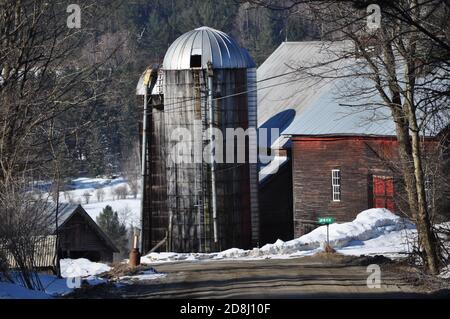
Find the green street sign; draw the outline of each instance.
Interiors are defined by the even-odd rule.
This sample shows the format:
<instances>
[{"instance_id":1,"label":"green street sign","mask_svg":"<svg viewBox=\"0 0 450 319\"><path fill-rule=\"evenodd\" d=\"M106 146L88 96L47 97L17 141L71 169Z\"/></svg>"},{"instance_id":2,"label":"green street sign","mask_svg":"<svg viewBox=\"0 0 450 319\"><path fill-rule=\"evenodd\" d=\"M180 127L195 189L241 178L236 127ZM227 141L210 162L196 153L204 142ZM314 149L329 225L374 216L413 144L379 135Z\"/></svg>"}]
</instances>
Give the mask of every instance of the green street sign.
<instances>
[{"instance_id":1,"label":"green street sign","mask_svg":"<svg viewBox=\"0 0 450 319\"><path fill-rule=\"evenodd\" d=\"M332 217L319 217L318 219L318 223L321 224L331 224L335 222L335 219Z\"/></svg>"}]
</instances>

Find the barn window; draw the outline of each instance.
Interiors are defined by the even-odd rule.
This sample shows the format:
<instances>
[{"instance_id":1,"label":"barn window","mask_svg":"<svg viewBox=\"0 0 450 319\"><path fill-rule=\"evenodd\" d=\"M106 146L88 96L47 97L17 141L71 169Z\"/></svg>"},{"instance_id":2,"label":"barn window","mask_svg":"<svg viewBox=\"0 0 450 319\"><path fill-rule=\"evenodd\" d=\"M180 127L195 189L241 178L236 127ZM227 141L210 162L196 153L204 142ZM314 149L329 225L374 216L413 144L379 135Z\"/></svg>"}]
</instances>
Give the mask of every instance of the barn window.
<instances>
[{"instance_id":1,"label":"barn window","mask_svg":"<svg viewBox=\"0 0 450 319\"><path fill-rule=\"evenodd\" d=\"M333 169L332 172L332 200L335 201L340 201L341 199L341 179L340 170L338 169Z\"/></svg>"}]
</instances>

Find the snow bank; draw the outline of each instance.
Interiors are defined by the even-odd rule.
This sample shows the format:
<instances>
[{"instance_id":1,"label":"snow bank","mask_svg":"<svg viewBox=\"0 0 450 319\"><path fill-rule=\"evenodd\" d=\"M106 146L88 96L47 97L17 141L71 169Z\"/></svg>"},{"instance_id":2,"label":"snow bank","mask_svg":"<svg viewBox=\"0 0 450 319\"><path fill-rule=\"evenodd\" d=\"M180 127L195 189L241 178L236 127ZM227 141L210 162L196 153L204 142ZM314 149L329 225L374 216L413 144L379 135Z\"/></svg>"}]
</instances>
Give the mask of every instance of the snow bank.
<instances>
[{"instance_id":1,"label":"snow bank","mask_svg":"<svg viewBox=\"0 0 450 319\"><path fill-rule=\"evenodd\" d=\"M415 235L415 226L407 220L403 219L386 209L376 209L363 211L351 222L329 225L329 232L330 244L339 252L352 255L394 253L400 253L408 251L408 239ZM229 249L218 253L206 254L157 253L152 253L142 258L142 263L167 262L173 261L190 260L194 261L203 260L231 259L284 258L310 255L321 250L326 240L326 226L320 226L308 234L287 242L279 240L272 244L268 244L260 248L255 248L251 250L244 250L236 248Z\"/></svg>"},{"instance_id":2,"label":"snow bank","mask_svg":"<svg viewBox=\"0 0 450 319\"><path fill-rule=\"evenodd\" d=\"M415 229L414 225L385 209L381 209L377 208L364 211L357 215L355 221L338 224L331 224L329 227L329 237L331 246L336 249L342 248L355 241L365 241L394 232L407 229ZM263 246L259 251L265 254L286 254L293 253L297 251L321 248L326 241L327 226L320 226L311 232L299 238L286 242L279 240L276 243Z\"/></svg>"},{"instance_id":3,"label":"snow bank","mask_svg":"<svg viewBox=\"0 0 450 319\"><path fill-rule=\"evenodd\" d=\"M63 259L60 261L61 269L61 277L65 278L86 277L93 276L106 272L112 269L105 264L92 262L87 259L80 258L82 259Z\"/></svg>"}]
</instances>

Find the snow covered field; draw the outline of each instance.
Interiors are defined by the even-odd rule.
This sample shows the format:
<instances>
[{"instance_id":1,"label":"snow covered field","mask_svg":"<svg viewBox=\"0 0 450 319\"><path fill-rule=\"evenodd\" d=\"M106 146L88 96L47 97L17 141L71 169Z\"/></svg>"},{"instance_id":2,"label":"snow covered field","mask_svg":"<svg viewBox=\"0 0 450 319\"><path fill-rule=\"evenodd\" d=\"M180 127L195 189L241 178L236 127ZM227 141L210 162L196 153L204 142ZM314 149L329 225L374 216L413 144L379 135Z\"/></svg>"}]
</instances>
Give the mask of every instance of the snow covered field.
<instances>
[{"instance_id":1,"label":"snow covered field","mask_svg":"<svg viewBox=\"0 0 450 319\"><path fill-rule=\"evenodd\" d=\"M378 254L390 257L399 257L409 252L417 234L414 225L385 209L370 209L360 213L353 222L329 225L330 245L340 253L350 255L373 255ZM142 263L159 263L186 260L194 261L230 259L256 259L273 258L279 259L305 256L314 254L322 250L326 240L326 226L322 226L301 237L285 242L278 240L274 243L250 250L245 250L234 248L217 253L206 254L196 253L183 254L179 253L152 253L142 258Z\"/></svg>"},{"instance_id":2,"label":"snow covered field","mask_svg":"<svg viewBox=\"0 0 450 319\"><path fill-rule=\"evenodd\" d=\"M68 190L60 193L60 202L67 202L80 203L89 215L95 220L97 217L107 205L111 206L113 210L118 212L120 220L130 227L130 225L139 227L140 223L140 196L139 194L135 200L132 195L128 195L126 199L118 199L114 192L117 188L126 187L129 189L127 181L123 178L120 177L115 179L99 178L80 178L73 180L69 186L71 190ZM99 201L96 195L99 188L104 192L103 199ZM89 203L86 205L86 200L84 195L86 192L90 194Z\"/></svg>"}]
</instances>

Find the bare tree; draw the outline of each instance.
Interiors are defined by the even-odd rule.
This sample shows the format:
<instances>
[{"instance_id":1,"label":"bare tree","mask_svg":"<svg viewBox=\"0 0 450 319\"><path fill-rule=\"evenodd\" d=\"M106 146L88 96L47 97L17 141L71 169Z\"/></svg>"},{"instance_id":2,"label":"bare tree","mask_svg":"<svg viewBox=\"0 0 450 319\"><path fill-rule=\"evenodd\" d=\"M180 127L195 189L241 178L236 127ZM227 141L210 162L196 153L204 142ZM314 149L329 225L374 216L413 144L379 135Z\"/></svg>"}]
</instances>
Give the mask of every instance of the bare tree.
<instances>
[{"instance_id":1,"label":"bare tree","mask_svg":"<svg viewBox=\"0 0 450 319\"><path fill-rule=\"evenodd\" d=\"M90 198L93 195L90 192L86 191L85 191L82 196L83 196L85 200L85 204L89 204Z\"/></svg>"},{"instance_id":2,"label":"bare tree","mask_svg":"<svg viewBox=\"0 0 450 319\"><path fill-rule=\"evenodd\" d=\"M27 183L17 182L36 178L54 181L52 189L53 199L58 206L60 189L63 177L63 161L69 161L67 140L77 135L95 122L91 115L96 102L108 93L105 79L111 76L111 67L105 65L117 48L112 48L112 43L107 46L96 38L98 28L106 18L104 8L106 1L81 0L77 2L81 10L82 20L81 28L70 28L67 23L70 13L67 12L69 1L19 0L17 1L0 1L0 177L1 193L0 211L3 215L0 223L11 254L19 265L24 268L22 279L26 287L41 289L40 285L33 274L31 261L24 254L34 247L39 234L46 233L46 219L38 212L43 201L35 199L26 191ZM29 231L29 235L22 234L21 230ZM115 5L115 1L111 1L107 5ZM34 218L42 217L41 223ZM9 224L12 233L7 233ZM17 199L22 196L22 203ZM14 211L16 218L11 217Z\"/></svg>"},{"instance_id":3,"label":"bare tree","mask_svg":"<svg viewBox=\"0 0 450 319\"><path fill-rule=\"evenodd\" d=\"M324 27L323 37L333 42L350 39L353 44L340 52L330 52L330 61L319 61L313 66L296 66L299 73L319 78L340 78L359 79L365 81L353 81L354 86L348 88L344 95L355 100L354 106L373 109L380 108L387 108L395 125L399 149L400 163L410 211L417 227L421 257L429 272L435 274L439 271L441 255L433 227L426 196L423 148L422 136L435 134L449 123L450 46L448 40L450 13L448 2L440 0L423 1L419 0L385 1L381 3L381 24L375 28L369 28L367 21L371 18L366 1L274 1L255 0L249 2L276 10L290 10L301 4L307 3L314 16ZM380 98L379 103L366 103L369 95ZM329 70L324 72L324 66L328 66Z\"/></svg>"},{"instance_id":4,"label":"bare tree","mask_svg":"<svg viewBox=\"0 0 450 319\"><path fill-rule=\"evenodd\" d=\"M128 185L130 188L130 192L133 196L134 199L136 199L139 192L139 181L137 180L133 180L130 182L129 180Z\"/></svg>"},{"instance_id":5,"label":"bare tree","mask_svg":"<svg viewBox=\"0 0 450 319\"><path fill-rule=\"evenodd\" d=\"M118 187L117 186L114 190L114 194L115 193L117 199L126 199L126 198L128 194L128 189L127 185L123 185Z\"/></svg>"},{"instance_id":6,"label":"bare tree","mask_svg":"<svg viewBox=\"0 0 450 319\"><path fill-rule=\"evenodd\" d=\"M104 199L105 195L105 191L101 188L100 188L96 190L96 197L98 202L102 202Z\"/></svg>"},{"instance_id":7,"label":"bare tree","mask_svg":"<svg viewBox=\"0 0 450 319\"><path fill-rule=\"evenodd\" d=\"M63 194L65 200L70 203L74 203L73 195L68 191L64 191Z\"/></svg>"},{"instance_id":8,"label":"bare tree","mask_svg":"<svg viewBox=\"0 0 450 319\"><path fill-rule=\"evenodd\" d=\"M116 198L116 190L113 188L111 188L110 191L110 195L113 201L117 199L119 198Z\"/></svg>"},{"instance_id":9,"label":"bare tree","mask_svg":"<svg viewBox=\"0 0 450 319\"><path fill-rule=\"evenodd\" d=\"M2 245L0 245L0 281L7 281L12 282L12 280L9 274L9 264L6 256L5 251Z\"/></svg>"},{"instance_id":10,"label":"bare tree","mask_svg":"<svg viewBox=\"0 0 450 319\"><path fill-rule=\"evenodd\" d=\"M19 269L17 276L20 283L26 288L36 290L45 290L35 269L35 263L36 249L44 239L51 234L54 226L54 216L49 213L47 199L43 198L36 198L26 190L30 184L23 180L17 180L13 182L0 184L0 242L4 250L13 257L15 263Z\"/></svg>"}]
</instances>

